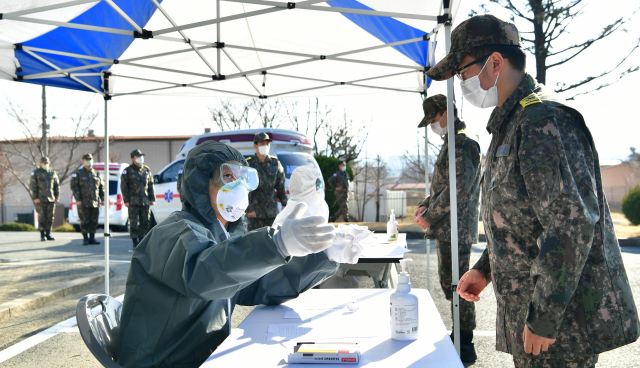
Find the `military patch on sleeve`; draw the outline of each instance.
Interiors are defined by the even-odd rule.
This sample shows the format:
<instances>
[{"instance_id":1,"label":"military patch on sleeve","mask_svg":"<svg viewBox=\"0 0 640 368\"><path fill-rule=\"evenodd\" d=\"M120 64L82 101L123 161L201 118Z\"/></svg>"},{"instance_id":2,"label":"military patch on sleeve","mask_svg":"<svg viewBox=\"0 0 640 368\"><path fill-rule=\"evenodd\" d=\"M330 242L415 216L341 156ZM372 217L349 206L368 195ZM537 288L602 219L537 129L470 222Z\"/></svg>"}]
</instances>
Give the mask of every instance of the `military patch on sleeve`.
<instances>
[{"instance_id":1,"label":"military patch on sleeve","mask_svg":"<svg viewBox=\"0 0 640 368\"><path fill-rule=\"evenodd\" d=\"M509 155L510 147L510 146L508 143L507 145L503 145L498 147L496 155L496 157L505 157Z\"/></svg>"},{"instance_id":2,"label":"military patch on sleeve","mask_svg":"<svg viewBox=\"0 0 640 368\"><path fill-rule=\"evenodd\" d=\"M182 168L181 170L179 170L178 174L182 174L183 172Z\"/></svg>"},{"instance_id":3,"label":"military patch on sleeve","mask_svg":"<svg viewBox=\"0 0 640 368\"><path fill-rule=\"evenodd\" d=\"M333 176L337 176L337 173L334 173Z\"/></svg>"},{"instance_id":4,"label":"military patch on sleeve","mask_svg":"<svg viewBox=\"0 0 640 368\"><path fill-rule=\"evenodd\" d=\"M31 176L34 176L34 172L31 172Z\"/></svg>"},{"instance_id":5,"label":"military patch on sleeve","mask_svg":"<svg viewBox=\"0 0 640 368\"><path fill-rule=\"evenodd\" d=\"M76 177L76 173L73 173L72 176L74 179Z\"/></svg>"},{"instance_id":6,"label":"military patch on sleeve","mask_svg":"<svg viewBox=\"0 0 640 368\"><path fill-rule=\"evenodd\" d=\"M247 157L246 159L247 161L252 159L251 155L250 157Z\"/></svg>"},{"instance_id":7,"label":"military patch on sleeve","mask_svg":"<svg viewBox=\"0 0 640 368\"><path fill-rule=\"evenodd\" d=\"M126 174L127 173L126 168L122 173L122 175Z\"/></svg>"},{"instance_id":8,"label":"military patch on sleeve","mask_svg":"<svg viewBox=\"0 0 640 368\"><path fill-rule=\"evenodd\" d=\"M533 104L542 103L542 102L539 98L535 93L531 93L531 94L521 100L520 103L522 106L524 108L528 106Z\"/></svg>"}]
</instances>

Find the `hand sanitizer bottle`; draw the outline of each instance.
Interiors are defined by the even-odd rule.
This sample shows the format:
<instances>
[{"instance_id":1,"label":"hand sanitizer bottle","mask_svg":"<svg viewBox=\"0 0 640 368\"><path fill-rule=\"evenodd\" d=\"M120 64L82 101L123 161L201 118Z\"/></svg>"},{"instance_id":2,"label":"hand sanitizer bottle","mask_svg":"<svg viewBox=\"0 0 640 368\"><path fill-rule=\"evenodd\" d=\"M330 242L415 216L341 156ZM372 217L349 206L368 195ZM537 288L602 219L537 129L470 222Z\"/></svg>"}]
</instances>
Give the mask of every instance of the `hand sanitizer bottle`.
<instances>
[{"instance_id":1,"label":"hand sanitizer bottle","mask_svg":"<svg viewBox=\"0 0 640 368\"><path fill-rule=\"evenodd\" d=\"M407 271L407 263L413 259L403 259L399 261L403 270L398 277L398 281L397 290L391 295L390 300L391 332L391 339L403 341L410 340L416 340L418 337L419 314L418 316L418 297L410 293L411 290L409 273Z\"/></svg>"},{"instance_id":2,"label":"hand sanitizer bottle","mask_svg":"<svg viewBox=\"0 0 640 368\"><path fill-rule=\"evenodd\" d=\"M398 239L398 223L395 218L394 211L392 208L390 218L387 224L387 229L388 241L397 241Z\"/></svg>"}]
</instances>

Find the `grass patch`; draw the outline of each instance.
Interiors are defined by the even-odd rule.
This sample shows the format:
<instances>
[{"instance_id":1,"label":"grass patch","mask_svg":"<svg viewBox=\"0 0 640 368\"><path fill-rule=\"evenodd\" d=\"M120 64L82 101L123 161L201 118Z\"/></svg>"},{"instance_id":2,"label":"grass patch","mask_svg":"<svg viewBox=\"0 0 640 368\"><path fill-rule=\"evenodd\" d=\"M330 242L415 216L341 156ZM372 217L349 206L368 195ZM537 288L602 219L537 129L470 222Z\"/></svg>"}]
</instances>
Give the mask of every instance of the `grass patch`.
<instances>
[{"instance_id":1,"label":"grass patch","mask_svg":"<svg viewBox=\"0 0 640 368\"><path fill-rule=\"evenodd\" d=\"M0 225L0 231L31 231L35 233L36 229L33 225L29 224L12 222L13 223L5 223Z\"/></svg>"}]
</instances>

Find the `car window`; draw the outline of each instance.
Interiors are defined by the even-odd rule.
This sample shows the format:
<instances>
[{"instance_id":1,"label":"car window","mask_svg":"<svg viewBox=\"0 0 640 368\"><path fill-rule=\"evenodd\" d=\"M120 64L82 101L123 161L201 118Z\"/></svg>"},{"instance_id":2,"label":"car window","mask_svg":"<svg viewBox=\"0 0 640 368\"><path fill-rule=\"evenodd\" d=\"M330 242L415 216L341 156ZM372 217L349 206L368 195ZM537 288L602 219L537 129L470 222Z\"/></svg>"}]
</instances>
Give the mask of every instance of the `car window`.
<instances>
[{"instance_id":1,"label":"car window","mask_svg":"<svg viewBox=\"0 0 640 368\"><path fill-rule=\"evenodd\" d=\"M177 182L177 177L178 179L179 172L182 168L185 161L181 160L176 162L165 170L166 171L162 172L159 178L159 183L162 183Z\"/></svg>"},{"instance_id":2,"label":"car window","mask_svg":"<svg viewBox=\"0 0 640 368\"><path fill-rule=\"evenodd\" d=\"M291 175L296 168L300 166L309 165L317 167L315 160L311 155L297 154L286 154L278 153L278 157L284 169L286 178L289 179Z\"/></svg>"},{"instance_id":3,"label":"car window","mask_svg":"<svg viewBox=\"0 0 640 368\"><path fill-rule=\"evenodd\" d=\"M109 180L109 195L113 195L117 194L118 190L118 181L116 180Z\"/></svg>"}]
</instances>

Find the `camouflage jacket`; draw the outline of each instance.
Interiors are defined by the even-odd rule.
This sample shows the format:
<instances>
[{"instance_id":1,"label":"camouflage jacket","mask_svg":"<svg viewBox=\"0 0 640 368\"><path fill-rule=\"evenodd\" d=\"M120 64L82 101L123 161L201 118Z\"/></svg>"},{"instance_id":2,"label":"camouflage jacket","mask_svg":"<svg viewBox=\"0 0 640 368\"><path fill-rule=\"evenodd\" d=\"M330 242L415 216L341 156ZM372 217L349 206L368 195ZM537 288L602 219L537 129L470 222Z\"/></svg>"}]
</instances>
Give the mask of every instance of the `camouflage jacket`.
<instances>
[{"instance_id":1,"label":"camouflage jacket","mask_svg":"<svg viewBox=\"0 0 640 368\"><path fill-rule=\"evenodd\" d=\"M466 126L464 122L456 120L454 125L456 132L455 138L456 178L458 210L458 238L460 243L469 244L477 244L478 236L479 199L481 173L481 151L478 143L465 134L464 130ZM451 243L451 229L449 183L448 135L445 135L443 145L434 166L433 178L430 184L430 195L418 205L428 207L423 217L431 224L426 233L427 238Z\"/></svg>"},{"instance_id":2,"label":"camouflage jacket","mask_svg":"<svg viewBox=\"0 0 640 368\"><path fill-rule=\"evenodd\" d=\"M102 176L93 168L88 169L83 166L73 174L70 183L70 187L77 202L82 202L82 206L94 208L99 207L101 201L104 201L104 186Z\"/></svg>"},{"instance_id":3,"label":"camouflage jacket","mask_svg":"<svg viewBox=\"0 0 640 368\"><path fill-rule=\"evenodd\" d=\"M328 179L328 183L331 189L333 189L336 197L348 197L349 181L347 173L339 170L335 173ZM339 186L342 190L336 190Z\"/></svg>"},{"instance_id":4,"label":"camouflage jacket","mask_svg":"<svg viewBox=\"0 0 640 368\"><path fill-rule=\"evenodd\" d=\"M260 162L258 157L255 155L247 158L248 165L257 170L259 177L259 185L257 189L249 193L249 205L245 213L256 212L256 218L275 218L279 212L277 203L280 199L282 206L286 206L288 199L285 187L285 175L284 170L279 160L274 156L267 156L264 162Z\"/></svg>"},{"instance_id":5,"label":"camouflage jacket","mask_svg":"<svg viewBox=\"0 0 640 368\"><path fill-rule=\"evenodd\" d=\"M503 105L493 111L487 127L493 138L486 157L483 181L482 217L487 237L487 247L474 267L492 280L498 303L496 349L517 356L525 356L522 337L525 323L534 334L557 340L546 352L541 352L539 359L575 357L601 353L637 341L640 330L636 308L603 189L598 156L590 133L580 113L558 101L554 95L528 75Z\"/></svg>"},{"instance_id":6,"label":"camouflage jacket","mask_svg":"<svg viewBox=\"0 0 640 368\"><path fill-rule=\"evenodd\" d=\"M59 179L57 173L51 169L45 170L40 167L32 172L30 178L30 188L33 200L38 199L42 202L54 202L59 199Z\"/></svg>"},{"instance_id":7,"label":"camouflage jacket","mask_svg":"<svg viewBox=\"0 0 640 368\"><path fill-rule=\"evenodd\" d=\"M151 201L155 201L155 192L153 182L153 177L150 168L145 165L139 167L134 164L130 164L123 172L121 176L121 190L123 198L123 202L132 205L139 205L149 206Z\"/></svg>"}]
</instances>

